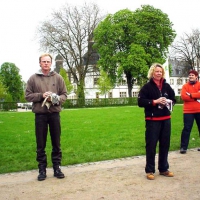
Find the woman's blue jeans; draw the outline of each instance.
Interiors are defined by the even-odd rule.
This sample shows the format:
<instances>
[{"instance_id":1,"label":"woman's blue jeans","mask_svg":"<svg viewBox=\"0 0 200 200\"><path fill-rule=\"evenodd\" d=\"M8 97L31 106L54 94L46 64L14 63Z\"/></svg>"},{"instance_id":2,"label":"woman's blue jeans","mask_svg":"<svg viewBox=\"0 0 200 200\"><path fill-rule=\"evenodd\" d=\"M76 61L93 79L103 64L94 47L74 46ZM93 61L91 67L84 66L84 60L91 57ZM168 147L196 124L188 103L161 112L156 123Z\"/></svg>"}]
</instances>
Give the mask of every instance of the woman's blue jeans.
<instances>
[{"instance_id":1,"label":"woman's blue jeans","mask_svg":"<svg viewBox=\"0 0 200 200\"><path fill-rule=\"evenodd\" d=\"M184 127L182 131L181 137L181 141L180 148L184 148L182 149L187 150L189 143L190 135L193 125L195 119L198 128L199 134L200 132L200 113L184 113L183 115L183 119Z\"/></svg>"}]
</instances>

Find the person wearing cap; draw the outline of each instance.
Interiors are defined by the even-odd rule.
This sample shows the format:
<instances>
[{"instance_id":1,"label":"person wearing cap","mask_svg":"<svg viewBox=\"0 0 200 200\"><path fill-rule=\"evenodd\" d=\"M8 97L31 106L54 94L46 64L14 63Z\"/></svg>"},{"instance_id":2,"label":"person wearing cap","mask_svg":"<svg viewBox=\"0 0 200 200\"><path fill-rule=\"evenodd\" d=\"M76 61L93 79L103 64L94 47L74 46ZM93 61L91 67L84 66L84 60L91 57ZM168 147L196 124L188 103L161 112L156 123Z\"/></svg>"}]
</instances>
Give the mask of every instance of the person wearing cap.
<instances>
[{"instance_id":1,"label":"person wearing cap","mask_svg":"<svg viewBox=\"0 0 200 200\"><path fill-rule=\"evenodd\" d=\"M183 106L183 121L184 125L181 136L180 148L180 152L181 154L185 154L187 151L189 143L190 135L193 126L194 120L195 120L198 127L199 134L200 132L200 83L198 80L198 72L194 70L190 70L188 74L189 74L189 79L187 83L186 83L182 86L181 95L182 100L184 101Z\"/></svg>"},{"instance_id":2,"label":"person wearing cap","mask_svg":"<svg viewBox=\"0 0 200 200\"><path fill-rule=\"evenodd\" d=\"M170 145L171 127L171 113L172 107L176 102L174 90L171 87L166 81L164 67L158 63L154 63L150 68L147 76L149 80L141 89L138 96L138 106L144 108L145 118L145 129L146 127L145 136L145 140L146 144L145 148L146 152L146 167L145 165L146 178L149 180L155 180L155 165L156 147L159 142L158 153L159 151L158 162L158 166L159 174L169 178L174 176L173 172L169 171L168 154Z\"/></svg>"}]
</instances>

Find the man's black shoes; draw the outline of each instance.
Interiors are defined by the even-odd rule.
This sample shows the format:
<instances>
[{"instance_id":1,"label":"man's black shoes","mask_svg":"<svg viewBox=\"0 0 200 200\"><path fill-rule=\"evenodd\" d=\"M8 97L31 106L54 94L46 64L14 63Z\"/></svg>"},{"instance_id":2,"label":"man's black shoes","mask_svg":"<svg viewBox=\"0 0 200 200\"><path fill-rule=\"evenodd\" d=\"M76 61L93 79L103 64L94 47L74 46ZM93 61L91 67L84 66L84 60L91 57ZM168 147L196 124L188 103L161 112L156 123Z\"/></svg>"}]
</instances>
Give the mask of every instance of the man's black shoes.
<instances>
[{"instance_id":1,"label":"man's black shoes","mask_svg":"<svg viewBox=\"0 0 200 200\"><path fill-rule=\"evenodd\" d=\"M56 168L55 170L54 168L54 177L56 177L60 179L65 177L60 168ZM38 181L42 181L46 179L47 175L46 177L46 171L45 170L41 170L40 172L39 170Z\"/></svg>"},{"instance_id":2,"label":"man's black shoes","mask_svg":"<svg viewBox=\"0 0 200 200\"><path fill-rule=\"evenodd\" d=\"M60 168L56 168L58 169L54 169L54 177L60 178L60 179L65 177Z\"/></svg>"},{"instance_id":3,"label":"man's black shoes","mask_svg":"<svg viewBox=\"0 0 200 200\"><path fill-rule=\"evenodd\" d=\"M186 154L187 150L186 150L182 148L180 150L181 155L182 154Z\"/></svg>"},{"instance_id":4,"label":"man's black shoes","mask_svg":"<svg viewBox=\"0 0 200 200\"><path fill-rule=\"evenodd\" d=\"M46 179L46 172L44 171L40 171L38 177L38 181L42 181Z\"/></svg>"}]
</instances>

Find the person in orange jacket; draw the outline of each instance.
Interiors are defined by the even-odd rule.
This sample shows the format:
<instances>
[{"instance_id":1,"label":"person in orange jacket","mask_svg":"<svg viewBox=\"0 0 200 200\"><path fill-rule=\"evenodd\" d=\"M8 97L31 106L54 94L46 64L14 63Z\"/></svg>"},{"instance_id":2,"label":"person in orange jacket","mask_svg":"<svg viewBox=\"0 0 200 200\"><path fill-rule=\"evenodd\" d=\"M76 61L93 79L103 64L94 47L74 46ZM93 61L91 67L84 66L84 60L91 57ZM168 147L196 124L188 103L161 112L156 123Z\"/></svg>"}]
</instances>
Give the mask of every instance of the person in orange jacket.
<instances>
[{"instance_id":1,"label":"person in orange jacket","mask_svg":"<svg viewBox=\"0 0 200 200\"><path fill-rule=\"evenodd\" d=\"M187 83L183 85L181 92L181 97L184 102L183 107L183 121L184 125L181 136L180 151L181 154L185 154L187 151L191 130L193 126L194 120L195 120L198 127L199 132L200 134L200 83L198 80L198 72L194 70L190 70L192 71L189 71L189 80Z\"/></svg>"}]
</instances>

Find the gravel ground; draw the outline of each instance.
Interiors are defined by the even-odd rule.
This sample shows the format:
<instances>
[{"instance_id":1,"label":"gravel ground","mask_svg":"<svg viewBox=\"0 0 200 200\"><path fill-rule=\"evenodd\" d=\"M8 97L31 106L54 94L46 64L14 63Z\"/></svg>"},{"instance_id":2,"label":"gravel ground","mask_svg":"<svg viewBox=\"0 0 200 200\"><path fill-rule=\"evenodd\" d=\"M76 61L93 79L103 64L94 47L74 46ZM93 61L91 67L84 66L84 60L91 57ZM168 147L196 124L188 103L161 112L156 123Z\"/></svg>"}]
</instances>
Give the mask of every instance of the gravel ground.
<instances>
[{"instance_id":1,"label":"gravel ground","mask_svg":"<svg viewBox=\"0 0 200 200\"><path fill-rule=\"evenodd\" d=\"M180 154L179 151L174 151L169 153L169 158L170 170L174 172L174 177L167 178L169 177L160 176L157 169L155 176L155 180L147 180L144 172L145 160L145 156L140 156L122 159L92 163L87 163L82 165L62 166L62 170L65 174L65 179L58 179L53 176L53 170L50 168L47 169L47 179L41 182L37 181L38 170L15 173L3 174L0 175L0 200L41 200L45 199L66 200L152 200L200 200L200 192L199 188L200 184L199 173L200 175L200 169L199 165L200 161L200 153L195 149L191 149L185 154ZM157 155L156 157L156 164L157 162Z\"/></svg>"}]
</instances>

